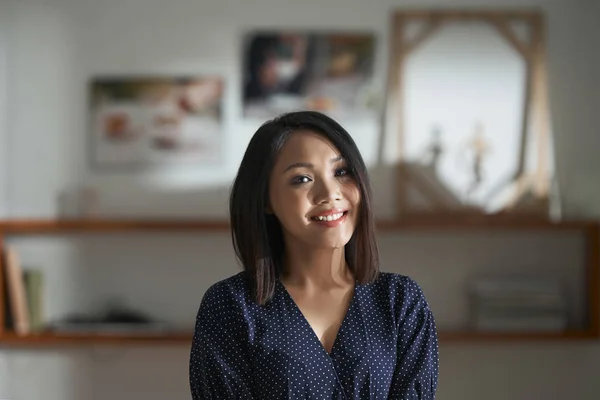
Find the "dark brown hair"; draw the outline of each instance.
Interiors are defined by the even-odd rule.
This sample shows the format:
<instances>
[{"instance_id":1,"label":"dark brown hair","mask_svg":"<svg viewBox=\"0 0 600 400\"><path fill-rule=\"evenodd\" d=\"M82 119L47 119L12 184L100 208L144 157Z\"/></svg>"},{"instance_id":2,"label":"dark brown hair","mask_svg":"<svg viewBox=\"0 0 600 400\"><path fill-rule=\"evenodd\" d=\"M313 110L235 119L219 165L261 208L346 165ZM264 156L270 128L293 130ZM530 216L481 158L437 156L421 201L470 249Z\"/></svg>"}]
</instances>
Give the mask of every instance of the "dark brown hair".
<instances>
[{"instance_id":1,"label":"dark brown hair","mask_svg":"<svg viewBox=\"0 0 600 400\"><path fill-rule=\"evenodd\" d=\"M361 195L360 208L355 232L345 248L346 261L356 280L361 283L367 283L373 281L379 273L379 254L375 236L374 218L372 211L372 189L365 164L355 142L346 130L330 117L314 111L301 111L284 114L263 124L252 137L246 150L231 190L229 206L233 245L237 256L242 264L251 288L254 300L260 305L269 301L274 293L276 282L283 270L284 241L281 225L275 216L266 212L269 199L269 177L278 153L292 132L300 130L308 130L322 135L332 142L342 155L355 179Z\"/></svg>"}]
</instances>

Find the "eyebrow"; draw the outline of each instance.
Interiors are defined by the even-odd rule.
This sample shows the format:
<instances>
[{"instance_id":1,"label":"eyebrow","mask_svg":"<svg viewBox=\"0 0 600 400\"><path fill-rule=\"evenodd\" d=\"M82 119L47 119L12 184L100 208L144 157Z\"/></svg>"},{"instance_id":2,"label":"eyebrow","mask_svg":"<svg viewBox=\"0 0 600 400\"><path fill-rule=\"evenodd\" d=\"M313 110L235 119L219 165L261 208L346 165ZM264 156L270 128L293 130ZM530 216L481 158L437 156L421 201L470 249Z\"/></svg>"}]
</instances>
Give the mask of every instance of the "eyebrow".
<instances>
[{"instance_id":1,"label":"eyebrow","mask_svg":"<svg viewBox=\"0 0 600 400\"><path fill-rule=\"evenodd\" d=\"M311 169L315 167L312 163L302 162L298 162L290 165L284 169L283 173L284 173L292 169L301 168L307 168ZM344 158L342 156L338 156L331 159L330 158L330 163L335 163L340 161Z\"/></svg>"}]
</instances>

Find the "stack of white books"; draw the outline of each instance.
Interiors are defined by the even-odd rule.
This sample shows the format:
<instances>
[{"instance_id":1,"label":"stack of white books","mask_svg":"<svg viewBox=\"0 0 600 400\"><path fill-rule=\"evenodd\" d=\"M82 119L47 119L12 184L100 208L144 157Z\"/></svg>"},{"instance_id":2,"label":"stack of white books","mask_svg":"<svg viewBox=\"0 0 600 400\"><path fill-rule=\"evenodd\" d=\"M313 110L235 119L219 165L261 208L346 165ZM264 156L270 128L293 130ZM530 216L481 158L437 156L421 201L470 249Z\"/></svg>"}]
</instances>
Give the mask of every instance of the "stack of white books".
<instances>
[{"instance_id":1,"label":"stack of white books","mask_svg":"<svg viewBox=\"0 0 600 400\"><path fill-rule=\"evenodd\" d=\"M559 332L568 329L568 307L565 292L559 281L549 279L514 277L479 279L470 284L471 313L472 328L479 331L508 332Z\"/></svg>"}]
</instances>

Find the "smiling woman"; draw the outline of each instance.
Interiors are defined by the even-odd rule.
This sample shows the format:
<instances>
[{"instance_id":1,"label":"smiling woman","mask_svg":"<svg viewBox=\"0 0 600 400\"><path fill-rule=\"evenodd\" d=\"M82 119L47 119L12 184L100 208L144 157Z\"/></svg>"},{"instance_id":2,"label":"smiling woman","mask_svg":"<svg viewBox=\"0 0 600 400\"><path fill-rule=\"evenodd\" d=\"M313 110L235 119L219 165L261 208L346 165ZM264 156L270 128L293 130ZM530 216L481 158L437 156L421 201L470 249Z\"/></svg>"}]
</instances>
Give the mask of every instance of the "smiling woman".
<instances>
[{"instance_id":1,"label":"smiling woman","mask_svg":"<svg viewBox=\"0 0 600 400\"><path fill-rule=\"evenodd\" d=\"M332 143L324 135L308 130L301 130L291 133L286 142L278 153L269 180L269 204L268 209L282 226L285 246L293 253L311 254L313 249L337 249L341 252L343 247L351 240L356 225L360 202L361 194L355 178L347 162ZM356 163L351 154L350 158Z\"/></svg>"},{"instance_id":2,"label":"smiling woman","mask_svg":"<svg viewBox=\"0 0 600 400\"><path fill-rule=\"evenodd\" d=\"M419 285L407 276L381 272L375 235L370 183L365 164L351 136L336 122L323 114L308 111L285 114L262 125L250 141L232 188L230 210L233 244L244 271L212 285L203 297L196 318L196 328L190 355L190 386L193 399L263 399L267 398L356 399L435 399L438 375L438 348L434 317Z\"/></svg>"}]
</instances>

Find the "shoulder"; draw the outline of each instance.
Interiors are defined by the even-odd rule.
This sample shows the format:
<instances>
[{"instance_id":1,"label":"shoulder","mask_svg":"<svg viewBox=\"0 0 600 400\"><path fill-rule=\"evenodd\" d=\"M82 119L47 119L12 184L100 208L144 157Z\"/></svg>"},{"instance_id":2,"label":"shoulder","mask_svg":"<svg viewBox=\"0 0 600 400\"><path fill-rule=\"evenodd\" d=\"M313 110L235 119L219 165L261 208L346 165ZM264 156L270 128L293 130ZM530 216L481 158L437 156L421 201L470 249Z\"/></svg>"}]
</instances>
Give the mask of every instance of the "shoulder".
<instances>
[{"instance_id":1,"label":"shoulder","mask_svg":"<svg viewBox=\"0 0 600 400\"><path fill-rule=\"evenodd\" d=\"M235 346L244 346L248 340L250 329L247 318L248 313L245 305L246 289L244 275L240 273L212 284L206 291L203 296L196 315L192 345L192 352L195 358L210 355L224 355Z\"/></svg>"},{"instance_id":2,"label":"shoulder","mask_svg":"<svg viewBox=\"0 0 600 400\"><path fill-rule=\"evenodd\" d=\"M376 291L383 291L387 293L392 297L395 298L399 297L407 299L424 299L425 297L424 292L420 285L412 278L408 276L396 273L386 272L380 272L379 276L373 284Z\"/></svg>"},{"instance_id":3,"label":"shoulder","mask_svg":"<svg viewBox=\"0 0 600 400\"><path fill-rule=\"evenodd\" d=\"M214 283L207 289L202 298L198 312L197 318L214 318L218 320L226 319L230 319L232 315L239 314L248 300L249 292L244 272L241 272L221 280Z\"/></svg>"},{"instance_id":4,"label":"shoulder","mask_svg":"<svg viewBox=\"0 0 600 400\"><path fill-rule=\"evenodd\" d=\"M211 285L206 291L203 297L203 301L210 300L214 300L231 297L231 296L235 297L244 296L246 293L248 288L244 272L240 272L236 274L216 282Z\"/></svg>"},{"instance_id":5,"label":"shoulder","mask_svg":"<svg viewBox=\"0 0 600 400\"><path fill-rule=\"evenodd\" d=\"M379 276L374 282L369 285L373 296L377 299L377 303L382 307L391 308L391 311L397 321L405 319L408 315L416 313L431 313L429 305L423 290L419 283L412 278L408 276L396 273L386 272L380 272Z\"/></svg>"}]
</instances>

